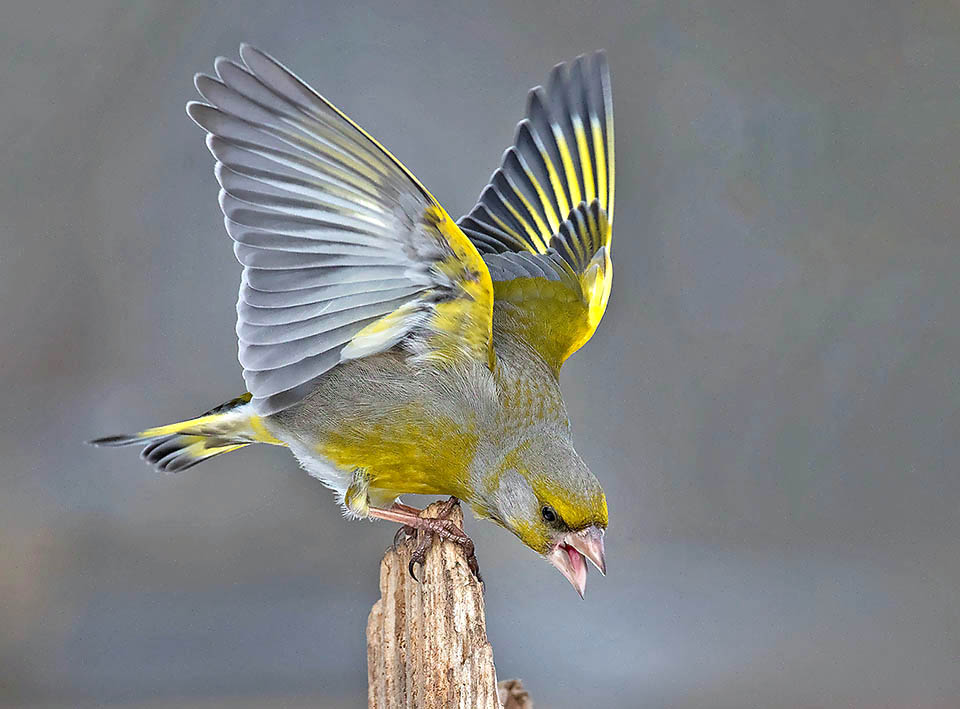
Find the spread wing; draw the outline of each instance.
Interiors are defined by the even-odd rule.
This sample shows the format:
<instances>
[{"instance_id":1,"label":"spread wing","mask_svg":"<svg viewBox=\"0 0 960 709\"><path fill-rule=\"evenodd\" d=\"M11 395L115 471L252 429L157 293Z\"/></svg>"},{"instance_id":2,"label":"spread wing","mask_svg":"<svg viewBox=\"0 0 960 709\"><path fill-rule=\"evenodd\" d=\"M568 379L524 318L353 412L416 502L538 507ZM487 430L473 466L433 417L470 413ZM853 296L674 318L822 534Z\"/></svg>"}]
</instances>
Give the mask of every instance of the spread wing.
<instances>
[{"instance_id":1,"label":"spread wing","mask_svg":"<svg viewBox=\"0 0 960 709\"><path fill-rule=\"evenodd\" d=\"M216 76L197 75L195 84L207 103L190 102L187 113L208 132L207 145L217 160L215 174L221 187L219 199L238 260L244 265L238 304L239 357L248 389L260 415L272 414L299 401L313 389L317 378L342 361L371 355L398 346L420 360L441 363L472 358L492 363L491 326L493 294L488 270L476 249L434 198L400 162L350 119L274 59L247 45L241 46L242 64L221 58L215 62Z\"/></svg>"},{"instance_id":2,"label":"spread wing","mask_svg":"<svg viewBox=\"0 0 960 709\"><path fill-rule=\"evenodd\" d=\"M612 282L611 237L614 197L614 137L611 87L605 54L600 52L554 67L546 89L538 86L529 93L526 117L517 127L515 143L506 152L473 210L457 222L483 256L493 279L497 327L515 332L529 342L555 370L593 335L606 307Z\"/></svg>"}]
</instances>

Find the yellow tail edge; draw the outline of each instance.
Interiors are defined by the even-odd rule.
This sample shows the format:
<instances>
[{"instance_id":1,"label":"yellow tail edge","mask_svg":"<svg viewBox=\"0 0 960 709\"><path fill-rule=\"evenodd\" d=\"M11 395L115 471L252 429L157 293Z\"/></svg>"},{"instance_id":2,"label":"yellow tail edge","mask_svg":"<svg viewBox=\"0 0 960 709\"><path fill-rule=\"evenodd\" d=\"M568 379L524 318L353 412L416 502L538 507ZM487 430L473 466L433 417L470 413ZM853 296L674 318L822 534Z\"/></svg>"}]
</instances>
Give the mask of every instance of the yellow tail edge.
<instances>
[{"instance_id":1,"label":"yellow tail edge","mask_svg":"<svg viewBox=\"0 0 960 709\"><path fill-rule=\"evenodd\" d=\"M271 434L264 424L262 418L252 413L246 405L252 396L248 393L215 408L199 417L146 429L137 433L110 436L88 441L94 446L119 447L144 444L140 457L162 472L179 472L210 458L259 442L275 445L287 445Z\"/></svg>"}]
</instances>

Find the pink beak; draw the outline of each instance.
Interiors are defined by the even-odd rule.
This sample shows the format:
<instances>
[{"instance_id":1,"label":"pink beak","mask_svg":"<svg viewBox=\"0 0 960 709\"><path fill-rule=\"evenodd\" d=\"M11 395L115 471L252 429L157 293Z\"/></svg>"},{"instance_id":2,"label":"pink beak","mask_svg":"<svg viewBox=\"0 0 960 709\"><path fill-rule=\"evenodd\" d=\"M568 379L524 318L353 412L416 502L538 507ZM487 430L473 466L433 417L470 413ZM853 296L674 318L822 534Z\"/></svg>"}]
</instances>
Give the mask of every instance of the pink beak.
<instances>
[{"instance_id":1,"label":"pink beak","mask_svg":"<svg viewBox=\"0 0 960 709\"><path fill-rule=\"evenodd\" d=\"M590 560L604 576L605 575L604 538L604 530L595 526L591 526L578 532L571 532L561 537L555 547L547 555L548 560L564 575L583 599L585 590L587 574L586 558Z\"/></svg>"}]
</instances>

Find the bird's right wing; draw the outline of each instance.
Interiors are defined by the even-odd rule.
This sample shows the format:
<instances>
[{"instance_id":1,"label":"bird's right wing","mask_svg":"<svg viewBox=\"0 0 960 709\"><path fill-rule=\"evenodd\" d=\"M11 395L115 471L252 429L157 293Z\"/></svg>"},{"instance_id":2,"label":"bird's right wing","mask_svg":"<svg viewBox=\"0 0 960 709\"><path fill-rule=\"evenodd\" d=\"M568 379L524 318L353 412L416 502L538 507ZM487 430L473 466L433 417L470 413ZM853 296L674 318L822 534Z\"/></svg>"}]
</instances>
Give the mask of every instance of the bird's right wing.
<instances>
[{"instance_id":1,"label":"bird's right wing","mask_svg":"<svg viewBox=\"0 0 960 709\"><path fill-rule=\"evenodd\" d=\"M227 232L235 240L235 254L244 267L238 305L239 359L258 414L273 414L299 401L311 391L319 377L343 360L365 357L400 345L412 356L440 365L472 358L492 366L491 324L493 295L489 271L474 246L433 197L403 165L355 123L274 59L245 44L240 51L243 65L221 58L215 62L217 77L197 75L195 85L207 103L190 102L187 113L208 132L207 144L217 161L216 171Z\"/></svg>"},{"instance_id":2,"label":"bird's right wing","mask_svg":"<svg viewBox=\"0 0 960 709\"><path fill-rule=\"evenodd\" d=\"M612 284L611 242L614 196L614 142L612 97L607 61L602 51L553 68L546 90L538 87L530 91L526 118L518 126L514 145L507 150L474 209L457 222L483 255L491 274L498 311L497 329L509 330L528 342L555 370L593 335L604 313Z\"/></svg>"}]
</instances>

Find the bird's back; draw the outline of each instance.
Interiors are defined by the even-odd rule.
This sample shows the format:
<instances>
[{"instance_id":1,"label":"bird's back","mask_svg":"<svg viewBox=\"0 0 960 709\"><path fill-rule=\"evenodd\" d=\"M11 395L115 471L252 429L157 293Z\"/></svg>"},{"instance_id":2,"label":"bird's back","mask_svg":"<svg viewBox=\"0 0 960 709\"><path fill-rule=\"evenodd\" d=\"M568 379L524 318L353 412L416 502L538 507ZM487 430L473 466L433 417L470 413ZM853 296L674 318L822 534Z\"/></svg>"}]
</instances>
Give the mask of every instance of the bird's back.
<instances>
[{"instance_id":1,"label":"bird's back","mask_svg":"<svg viewBox=\"0 0 960 709\"><path fill-rule=\"evenodd\" d=\"M499 328L495 317L494 330L497 358L493 371L484 366L472 364L423 367L401 352L389 352L368 358L346 362L328 372L302 402L264 420L271 432L289 445L306 468L343 494L354 481L354 471L363 470L372 496L384 499L404 493L449 494L470 499L470 476L484 473L477 469L524 436L530 428L565 428L567 419L556 378L540 357L506 328Z\"/></svg>"}]
</instances>

